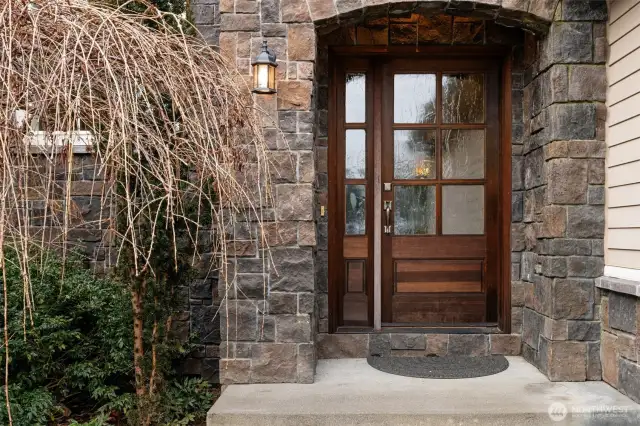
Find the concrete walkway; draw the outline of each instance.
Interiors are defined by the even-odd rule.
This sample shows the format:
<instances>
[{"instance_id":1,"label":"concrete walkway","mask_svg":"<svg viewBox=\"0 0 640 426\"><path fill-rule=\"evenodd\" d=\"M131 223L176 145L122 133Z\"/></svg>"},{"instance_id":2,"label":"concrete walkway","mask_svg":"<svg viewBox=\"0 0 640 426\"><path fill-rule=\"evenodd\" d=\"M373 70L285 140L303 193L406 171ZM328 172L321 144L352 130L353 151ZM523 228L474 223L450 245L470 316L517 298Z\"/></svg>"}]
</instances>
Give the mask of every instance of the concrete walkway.
<instances>
[{"instance_id":1,"label":"concrete walkway","mask_svg":"<svg viewBox=\"0 0 640 426\"><path fill-rule=\"evenodd\" d=\"M392 375L374 369L363 359L319 360L315 384L260 384L228 386L208 414L207 425L489 425L501 426L532 425L640 425L640 406L603 382L551 382L535 368L519 357L508 357L510 365L506 371L492 376L471 379L443 380L410 378Z\"/></svg>"}]
</instances>

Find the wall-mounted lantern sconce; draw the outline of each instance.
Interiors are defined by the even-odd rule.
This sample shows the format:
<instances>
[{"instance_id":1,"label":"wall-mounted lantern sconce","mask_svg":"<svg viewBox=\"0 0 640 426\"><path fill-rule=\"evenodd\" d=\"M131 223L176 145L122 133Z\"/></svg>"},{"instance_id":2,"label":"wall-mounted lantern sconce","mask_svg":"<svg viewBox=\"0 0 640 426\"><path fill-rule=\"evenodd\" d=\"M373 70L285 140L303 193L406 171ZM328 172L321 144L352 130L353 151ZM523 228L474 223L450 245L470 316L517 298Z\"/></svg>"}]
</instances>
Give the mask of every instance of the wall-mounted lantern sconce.
<instances>
[{"instance_id":1,"label":"wall-mounted lantern sconce","mask_svg":"<svg viewBox=\"0 0 640 426\"><path fill-rule=\"evenodd\" d=\"M276 93L276 66L277 68L276 56L268 49L266 40L263 40L262 50L252 63L253 71L253 93L269 94Z\"/></svg>"}]
</instances>

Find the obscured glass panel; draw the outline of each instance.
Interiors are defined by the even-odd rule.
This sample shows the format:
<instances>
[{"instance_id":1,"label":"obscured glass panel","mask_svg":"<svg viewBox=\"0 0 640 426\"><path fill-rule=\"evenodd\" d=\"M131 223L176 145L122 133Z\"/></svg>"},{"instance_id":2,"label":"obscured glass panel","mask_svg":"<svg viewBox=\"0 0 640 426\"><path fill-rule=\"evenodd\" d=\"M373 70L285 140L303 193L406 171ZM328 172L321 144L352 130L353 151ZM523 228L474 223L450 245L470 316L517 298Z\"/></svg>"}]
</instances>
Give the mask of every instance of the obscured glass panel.
<instances>
[{"instance_id":1,"label":"obscured glass panel","mask_svg":"<svg viewBox=\"0 0 640 426\"><path fill-rule=\"evenodd\" d=\"M410 186L396 185L394 192L394 230L395 235L433 235L436 231L436 195L435 186Z\"/></svg>"},{"instance_id":2,"label":"obscured glass panel","mask_svg":"<svg viewBox=\"0 0 640 426\"><path fill-rule=\"evenodd\" d=\"M442 230L443 234L454 234L475 235L484 233L484 186L480 185L444 185L442 189Z\"/></svg>"},{"instance_id":3,"label":"obscured glass panel","mask_svg":"<svg viewBox=\"0 0 640 426\"><path fill-rule=\"evenodd\" d=\"M485 135L484 130L442 130L442 158L443 178L448 179L480 179L484 177L485 152Z\"/></svg>"},{"instance_id":4,"label":"obscured glass panel","mask_svg":"<svg viewBox=\"0 0 640 426\"><path fill-rule=\"evenodd\" d=\"M396 130L394 133L394 175L396 179L432 179L436 177L436 163L435 158L436 134L436 130Z\"/></svg>"},{"instance_id":5,"label":"obscured glass panel","mask_svg":"<svg viewBox=\"0 0 640 426\"><path fill-rule=\"evenodd\" d=\"M346 260L347 266L347 291L350 293L360 293L364 292L365 272L365 260Z\"/></svg>"},{"instance_id":6,"label":"obscured glass panel","mask_svg":"<svg viewBox=\"0 0 640 426\"><path fill-rule=\"evenodd\" d=\"M366 134L365 130L359 129L351 129L346 130L345 143L345 149L346 153L345 158L345 177L348 179L364 179L366 172Z\"/></svg>"},{"instance_id":7,"label":"obscured glass panel","mask_svg":"<svg viewBox=\"0 0 640 426\"><path fill-rule=\"evenodd\" d=\"M348 235L364 235L366 232L366 203L365 196L366 192L365 185L346 185L346 220L345 233Z\"/></svg>"},{"instance_id":8,"label":"obscured glass panel","mask_svg":"<svg viewBox=\"0 0 640 426\"><path fill-rule=\"evenodd\" d=\"M443 122L448 123L484 123L484 76L481 74L458 74L456 75L443 75L442 79L443 99Z\"/></svg>"},{"instance_id":9,"label":"obscured glass panel","mask_svg":"<svg viewBox=\"0 0 640 426\"><path fill-rule=\"evenodd\" d=\"M434 123L436 119L436 76L433 74L396 74L394 77L394 123Z\"/></svg>"},{"instance_id":10,"label":"obscured glass panel","mask_svg":"<svg viewBox=\"0 0 640 426\"><path fill-rule=\"evenodd\" d=\"M345 104L345 119L347 123L363 123L366 119L366 77L365 73L355 74L348 73L346 77Z\"/></svg>"}]
</instances>

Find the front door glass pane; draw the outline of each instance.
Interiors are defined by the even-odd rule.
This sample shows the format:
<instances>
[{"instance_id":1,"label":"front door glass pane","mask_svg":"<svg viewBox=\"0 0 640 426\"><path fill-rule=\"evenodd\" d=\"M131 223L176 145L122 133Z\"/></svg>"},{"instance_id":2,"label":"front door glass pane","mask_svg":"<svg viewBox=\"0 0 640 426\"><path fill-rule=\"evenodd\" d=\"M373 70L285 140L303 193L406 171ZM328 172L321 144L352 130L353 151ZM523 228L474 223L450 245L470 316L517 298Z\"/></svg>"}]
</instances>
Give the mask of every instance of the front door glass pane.
<instances>
[{"instance_id":1,"label":"front door glass pane","mask_svg":"<svg viewBox=\"0 0 640 426\"><path fill-rule=\"evenodd\" d=\"M481 179L484 177L485 149L484 130L442 130L442 157L443 178L448 179Z\"/></svg>"},{"instance_id":2,"label":"front door glass pane","mask_svg":"<svg viewBox=\"0 0 640 426\"><path fill-rule=\"evenodd\" d=\"M443 185L442 190L442 234L476 235L484 233L484 185Z\"/></svg>"},{"instance_id":3,"label":"front door glass pane","mask_svg":"<svg viewBox=\"0 0 640 426\"><path fill-rule=\"evenodd\" d=\"M347 123L364 123L366 116L366 76L363 72L358 74L350 73L346 75L345 106L345 119Z\"/></svg>"},{"instance_id":4,"label":"front door glass pane","mask_svg":"<svg viewBox=\"0 0 640 426\"><path fill-rule=\"evenodd\" d=\"M364 235L366 232L366 213L365 208L366 204L365 199L366 190L365 185L346 185L346 220L345 233L348 235Z\"/></svg>"},{"instance_id":5,"label":"front door glass pane","mask_svg":"<svg viewBox=\"0 0 640 426\"><path fill-rule=\"evenodd\" d=\"M412 186L396 185L394 191L394 230L396 235L431 235L435 234L436 228L436 195L435 186Z\"/></svg>"},{"instance_id":6,"label":"front door glass pane","mask_svg":"<svg viewBox=\"0 0 640 426\"><path fill-rule=\"evenodd\" d=\"M394 77L394 119L395 123L435 123L436 119L436 78L435 74L396 74Z\"/></svg>"},{"instance_id":7,"label":"front door glass pane","mask_svg":"<svg viewBox=\"0 0 640 426\"><path fill-rule=\"evenodd\" d=\"M436 130L396 130L394 133L394 175L396 179L433 179L436 175L435 148L436 144Z\"/></svg>"},{"instance_id":8,"label":"front door glass pane","mask_svg":"<svg viewBox=\"0 0 640 426\"><path fill-rule=\"evenodd\" d=\"M443 75L442 80L442 88L443 96L442 100L443 120L444 123L484 123L484 76L481 74L457 74L455 75Z\"/></svg>"},{"instance_id":9,"label":"front door glass pane","mask_svg":"<svg viewBox=\"0 0 640 426\"><path fill-rule=\"evenodd\" d=\"M364 179L366 172L366 132L362 129L351 129L346 130L345 141L345 177L348 179Z\"/></svg>"}]
</instances>

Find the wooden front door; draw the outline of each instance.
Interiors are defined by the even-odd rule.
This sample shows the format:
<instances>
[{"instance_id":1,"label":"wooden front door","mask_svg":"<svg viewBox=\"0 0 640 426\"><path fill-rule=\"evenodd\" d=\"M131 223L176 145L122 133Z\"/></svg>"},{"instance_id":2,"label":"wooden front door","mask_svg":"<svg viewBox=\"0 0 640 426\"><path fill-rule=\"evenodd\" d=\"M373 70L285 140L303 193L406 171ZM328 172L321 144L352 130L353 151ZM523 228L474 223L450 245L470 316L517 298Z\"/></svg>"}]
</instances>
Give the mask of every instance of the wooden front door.
<instances>
[{"instance_id":1,"label":"wooden front door","mask_svg":"<svg viewBox=\"0 0 640 426\"><path fill-rule=\"evenodd\" d=\"M471 58L379 55L370 57L342 58L335 60L329 152L329 224L330 286L334 329L372 326L377 313L383 327L407 327L498 326L501 305L505 305L503 261L505 212L505 187L501 183L508 183L501 139L501 61L481 56ZM374 308L376 297L380 300L378 313Z\"/></svg>"},{"instance_id":2,"label":"wooden front door","mask_svg":"<svg viewBox=\"0 0 640 426\"><path fill-rule=\"evenodd\" d=\"M499 132L499 98L498 69L485 61L453 60L440 61L398 59L384 64L382 148L381 164L383 188L382 195L385 225L382 236L382 321L387 324L426 325L445 325L496 322L497 316L499 173L500 155Z\"/></svg>"}]
</instances>

